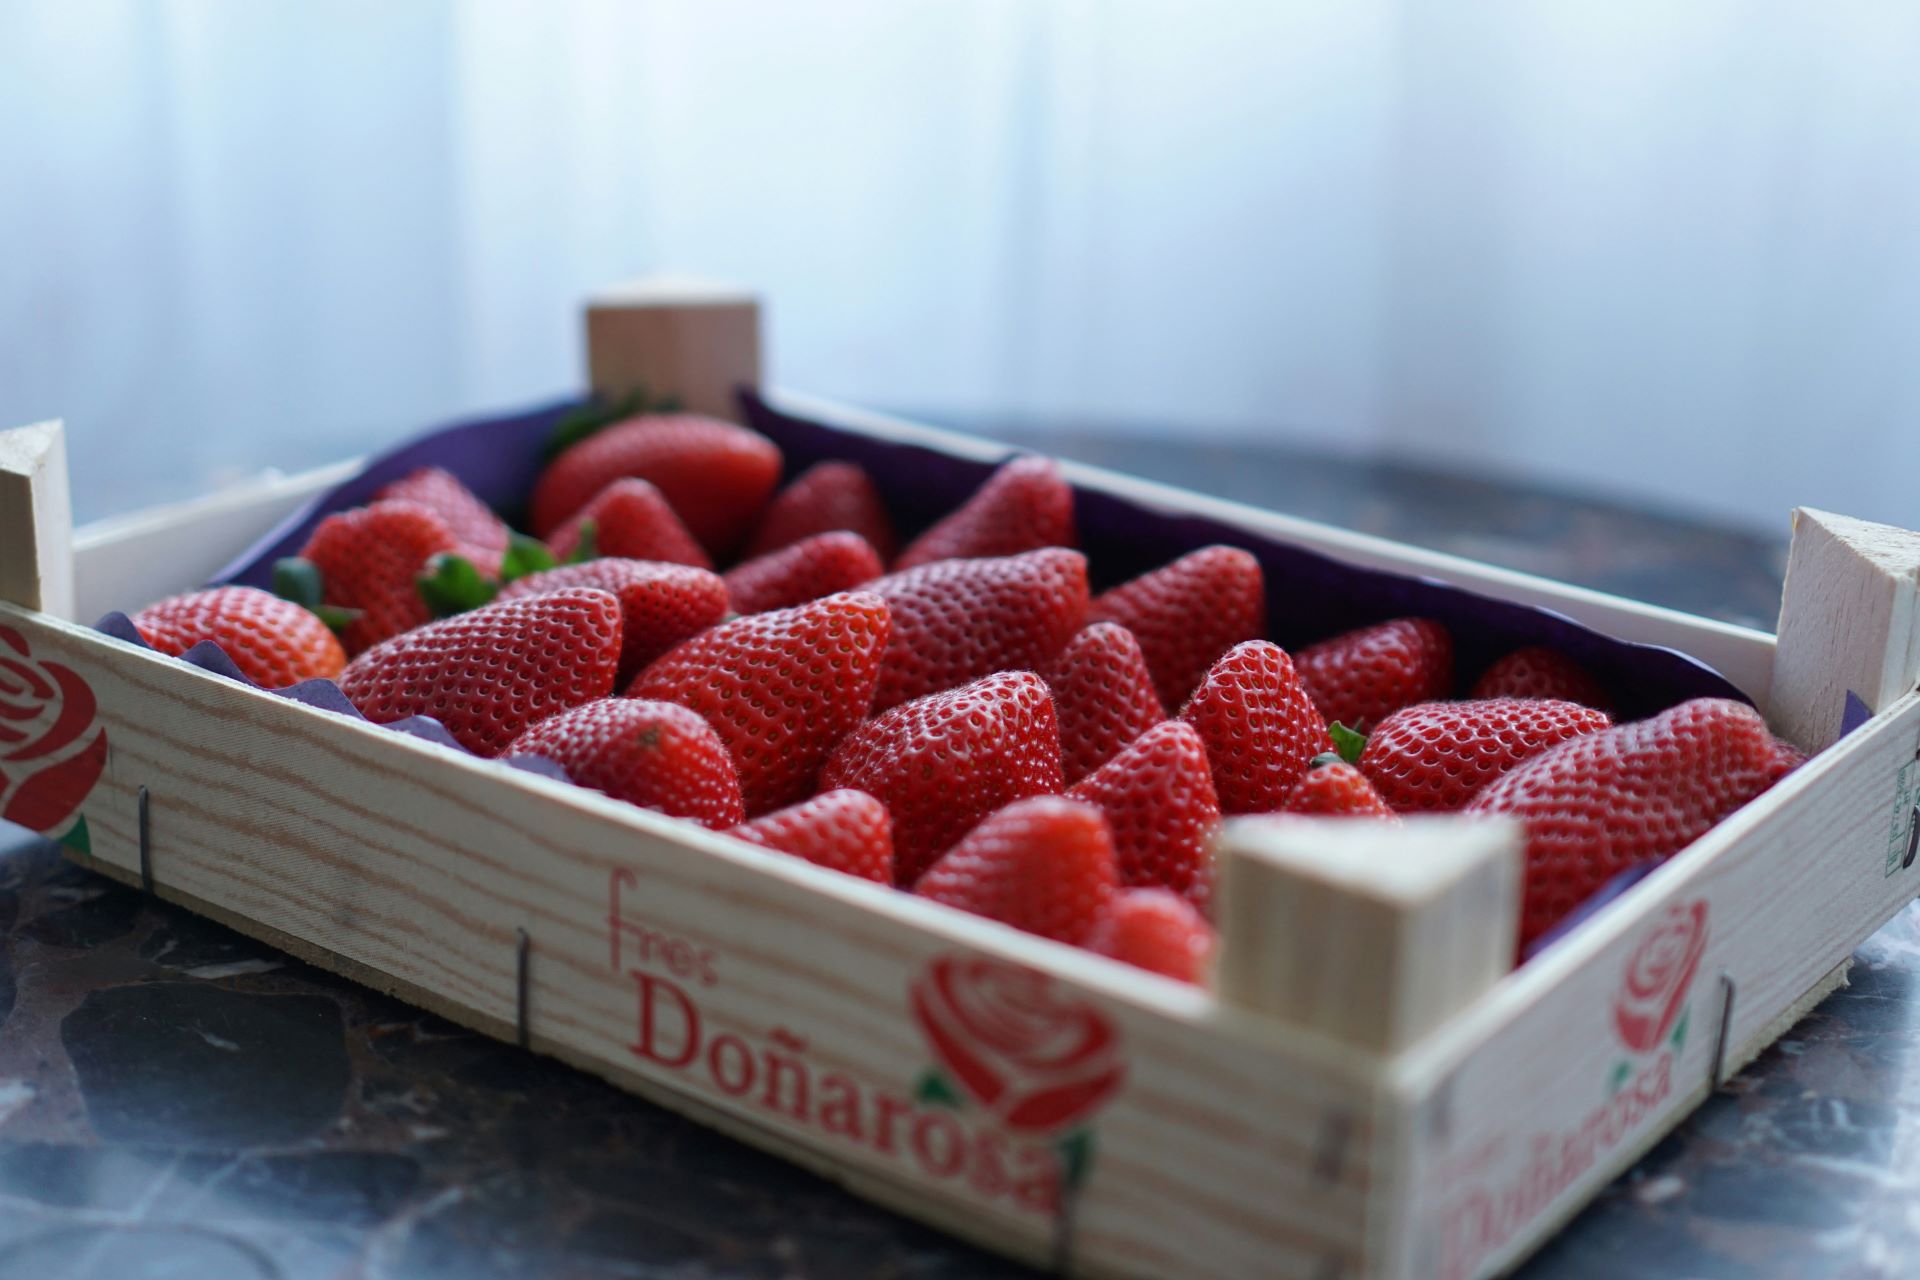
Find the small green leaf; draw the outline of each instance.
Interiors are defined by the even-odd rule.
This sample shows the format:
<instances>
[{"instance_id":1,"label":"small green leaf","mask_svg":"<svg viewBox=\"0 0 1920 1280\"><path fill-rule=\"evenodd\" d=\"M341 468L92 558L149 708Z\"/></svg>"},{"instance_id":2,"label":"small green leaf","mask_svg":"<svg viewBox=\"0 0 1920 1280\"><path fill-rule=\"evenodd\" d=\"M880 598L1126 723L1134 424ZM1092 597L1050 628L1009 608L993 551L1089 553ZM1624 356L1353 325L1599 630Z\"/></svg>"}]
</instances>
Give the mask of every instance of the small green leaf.
<instances>
[{"instance_id":1,"label":"small green leaf","mask_svg":"<svg viewBox=\"0 0 1920 1280\"><path fill-rule=\"evenodd\" d=\"M600 554L597 542L597 522L591 519L586 519L579 526L576 546L566 559L566 564L576 564L599 558Z\"/></svg>"},{"instance_id":2,"label":"small green leaf","mask_svg":"<svg viewBox=\"0 0 1920 1280\"><path fill-rule=\"evenodd\" d=\"M539 540L515 532L509 534L509 545L501 561L500 582L504 584L555 567L556 561L548 547Z\"/></svg>"},{"instance_id":3,"label":"small green leaf","mask_svg":"<svg viewBox=\"0 0 1920 1280\"><path fill-rule=\"evenodd\" d=\"M90 832L84 814L77 817L72 827L61 836L58 842L83 854L91 854Z\"/></svg>"},{"instance_id":4,"label":"small green leaf","mask_svg":"<svg viewBox=\"0 0 1920 1280\"><path fill-rule=\"evenodd\" d=\"M1689 1027L1691 1009L1689 1005L1684 1009L1675 1024L1670 1036L1670 1040L1676 1055L1680 1053L1684 1047Z\"/></svg>"},{"instance_id":5,"label":"small green leaf","mask_svg":"<svg viewBox=\"0 0 1920 1280\"><path fill-rule=\"evenodd\" d=\"M322 604L310 610L331 630L337 633L350 626L364 614L364 610Z\"/></svg>"},{"instance_id":6,"label":"small green leaf","mask_svg":"<svg viewBox=\"0 0 1920 1280\"><path fill-rule=\"evenodd\" d=\"M274 595L316 612L321 606L324 598L324 585L322 575L317 565L301 557L286 557L276 561L273 568L272 588Z\"/></svg>"},{"instance_id":7,"label":"small green leaf","mask_svg":"<svg viewBox=\"0 0 1920 1280\"><path fill-rule=\"evenodd\" d=\"M1061 1160L1063 1186L1071 1191L1083 1185L1090 1172L1095 1153L1095 1136L1091 1127L1082 1127L1069 1133L1056 1142L1055 1149Z\"/></svg>"},{"instance_id":8,"label":"small green leaf","mask_svg":"<svg viewBox=\"0 0 1920 1280\"><path fill-rule=\"evenodd\" d=\"M943 1073L937 1068L928 1068L919 1078L915 1085L914 1096L916 1101L959 1109L965 1106L964 1100Z\"/></svg>"},{"instance_id":9,"label":"small green leaf","mask_svg":"<svg viewBox=\"0 0 1920 1280\"><path fill-rule=\"evenodd\" d=\"M1357 765L1367 744L1367 737L1337 721L1328 726L1328 733L1335 745L1339 757L1347 763Z\"/></svg>"},{"instance_id":10,"label":"small green leaf","mask_svg":"<svg viewBox=\"0 0 1920 1280\"><path fill-rule=\"evenodd\" d=\"M577 407L561 418L550 433L545 449L545 458L550 461L561 453L609 426L647 411L649 407L649 397L646 387L642 385L617 400L611 402L599 397Z\"/></svg>"},{"instance_id":11,"label":"small green leaf","mask_svg":"<svg viewBox=\"0 0 1920 1280\"><path fill-rule=\"evenodd\" d=\"M439 553L427 562L428 572L416 578L417 589L434 617L443 618L475 609L489 603L497 593L497 586L482 576L472 563L463 557L448 553Z\"/></svg>"},{"instance_id":12,"label":"small green leaf","mask_svg":"<svg viewBox=\"0 0 1920 1280\"><path fill-rule=\"evenodd\" d=\"M1632 1068L1630 1062L1626 1060L1620 1060L1614 1067L1609 1076L1608 1083L1608 1093L1610 1097L1618 1092L1625 1084L1630 1077Z\"/></svg>"}]
</instances>

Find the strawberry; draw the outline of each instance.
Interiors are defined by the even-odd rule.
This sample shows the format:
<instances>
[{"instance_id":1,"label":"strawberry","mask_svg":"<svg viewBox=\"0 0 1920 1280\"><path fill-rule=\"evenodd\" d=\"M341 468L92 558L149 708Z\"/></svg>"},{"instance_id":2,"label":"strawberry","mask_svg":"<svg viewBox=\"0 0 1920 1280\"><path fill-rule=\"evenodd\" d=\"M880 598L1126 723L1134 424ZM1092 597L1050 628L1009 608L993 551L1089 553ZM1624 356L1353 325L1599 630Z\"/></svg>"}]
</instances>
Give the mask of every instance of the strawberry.
<instances>
[{"instance_id":1,"label":"strawberry","mask_svg":"<svg viewBox=\"0 0 1920 1280\"><path fill-rule=\"evenodd\" d=\"M857 533L838 531L815 535L737 566L724 576L734 610L742 615L795 605L870 582L880 576L884 568L875 550Z\"/></svg>"},{"instance_id":2,"label":"strawberry","mask_svg":"<svg viewBox=\"0 0 1920 1280\"><path fill-rule=\"evenodd\" d=\"M757 433L719 420L686 414L640 416L599 431L562 452L539 478L530 501L530 520L534 533L548 537L609 484L624 477L637 477L654 485L697 540L714 556L727 557L753 524L778 481L782 461L776 445Z\"/></svg>"},{"instance_id":3,"label":"strawberry","mask_svg":"<svg viewBox=\"0 0 1920 1280\"><path fill-rule=\"evenodd\" d=\"M231 585L187 593L151 604L130 619L143 637L156 651L176 657L201 641L212 641L224 651L244 676L265 688L281 688L309 678L334 678L347 662L341 644L321 619L303 607L258 589Z\"/></svg>"},{"instance_id":4,"label":"strawberry","mask_svg":"<svg viewBox=\"0 0 1920 1280\"><path fill-rule=\"evenodd\" d=\"M1325 720L1363 732L1402 707L1448 697L1452 689L1452 640L1444 625L1427 619L1403 618L1351 631L1300 650L1295 659L1299 677Z\"/></svg>"},{"instance_id":5,"label":"strawberry","mask_svg":"<svg viewBox=\"0 0 1920 1280\"><path fill-rule=\"evenodd\" d=\"M1313 816L1393 818L1394 812L1361 770L1334 755L1315 756L1306 773L1295 786L1284 807L1287 813Z\"/></svg>"},{"instance_id":6,"label":"strawberry","mask_svg":"<svg viewBox=\"0 0 1920 1280\"><path fill-rule=\"evenodd\" d=\"M1180 896L1160 888L1136 888L1117 893L1085 944L1089 950L1187 983L1201 983L1216 943L1214 931L1197 909Z\"/></svg>"},{"instance_id":7,"label":"strawberry","mask_svg":"<svg viewBox=\"0 0 1920 1280\"><path fill-rule=\"evenodd\" d=\"M720 622L729 612L728 592L720 576L693 566L608 557L546 570L512 581L500 589L497 600L533 597L569 587L594 587L614 593L621 603L623 640L616 683L622 687L653 660L677 644Z\"/></svg>"},{"instance_id":8,"label":"strawberry","mask_svg":"<svg viewBox=\"0 0 1920 1280\"><path fill-rule=\"evenodd\" d=\"M1492 663L1474 684L1469 697L1477 700L1496 698L1542 698L1571 702L1605 711L1613 706L1605 690L1593 676L1571 658L1548 646L1534 646L1517 650Z\"/></svg>"},{"instance_id":9,"label":"strawberry","mask_svg":"<svg viewBox=\"0 0 1920 1280\"><path fill-rule=\"evenodd\" d=\"M1200 549L1097 596L1088 616L1095 621L1115 621L1128 627L1137 638L1165 707L1181 707L1214 661L1237 643L1260 637L1265 629L1265 596L1261 564L1247 550L1217 544Z\"/></svg>"},{"instance_id":10,"label":"strawberry","mask_svg":"<svg viewBox=\"0 0 1920 1280\"><path fill-rule=\"evenodd\" d=\"M1388 717L1367 740L1358 765L1380 794L1396 811L1449 811L1463 808L1484 786L1526 760L1571 738L1609 728L1612 720L1604 713L1572 702L1544 699L1501 699L1425 703L1403 709Z\"/></svg>"},{"instance_id":11,"label":"strawberry","mask_svg":"<svg viewBox=\"0 0 1920 1280\"><path fill-rule=\"evenodd\" d=\"M1047 687L1037 676L1025 671L1000 673L893 708L850 733L836 748L820 775L822 789L846 787L865 791L883 801L893 818L896 883L909 887L933 861L985 815L1015 800L1062 790L1055 713Z\"/></svg>"},{"instance_id":12,"label":"strawberry","mask_svg":"<svg viewBox=\"0 0 1920 1280\"><path fill-rule=\"evenodd\" d=\"M1115 756L1068 791L1070 798L1092 804L1102 811L1113 837L1121 882L1130 886L1156 886L1204 899L1212 878L1213 844L1221 816L1204 745L1193 727L1181 721L1165 721L1142 734Z\"/></svg>"},{"instance_id":13,"label":"strawberry","mask_svg":"<svg viewBox=\"0 0 1920 1280\"><path fill-rule=\"evenodd\" d=\"M878 579L868 588L888 601L895 626L874 702L876 712L1002 670L1036 670L1052 660L1083 623L1088 601L1085 558L1076 551L1051 548L1005 557L940 561Z\"/></svg>"},{"instance_id":14,"label":"strawberry","mask_svg":"<svg viewBox=\"0 0 1920 1280\"><path fill-rule=\"evenodd\" d=\"M864 792L848 789L828 790L802 803L776 811L732 829L730 835L841 872L891 886L895 877L891 818L884 804Z\"/></svg>"},{"instance_id":15,"label":"strawberry","mask_svg":"<svg viewBox=\"0 0 1920 1280\"><path fill-rule=\"evenodd\" d=\"M1097 623L1080 630L1043 673L1052 692L1060 731L1064 779L1071 785L1112 757L1116 752L1165 718L1165 710L1156 693L1138 643L1127 629L1115 623Z\"/></svg>"},{"instance_id":16,"label":"strawberry","mask_svg":"<svg viewBox=\"0 0 1920 1280\"><path fill-rule=\"evenodd\" d=\"M1672 856L1768 787L1778 776L1779 759L1773 737L1757 711L1733 700L1701 698L1685 702L1652 718L1572 738L1526 761L1486 786L1465 808L1469 814L1506 814L1522 820L1526 834L1521 945L1532 942L1617 874L1632 867Z\"/></svg>"},{"instance_id":17,"label":"strawberry","mask_svg":"<svg viewBox=\"0 0 1920 1280\"><path fill-rule=\"evenodd\" d=\"M710 570L711 561L659 491L645 480L626 478L613 481L551 535L547 542L556 560L564 561L607 556L681 564Z\"/></svg>"},{"instance_id":18,"label":"strawberry","mask_svg":"<svg viewBox=\"0 0 1920 1280\"><path fill-rule=\"evenodd\" d=\"M884 561L891 560L897 549L897 538L879 492L866 471L855 463L828 460L811 467L788 484L768 506L745 553L748 558L758 557L821 532L846 531L861 535Z\"/></svg>"},{"instance_id":19,"label":"strawberry","mask_svg":"<svg viewBox=\"0 0 1920 1280\"><path fill-rule=\"evenodd\" d=\"M1117 887L1114 849L1104 820L1096 807L1054 796L1041 796L1013 802L987 816L932 866L913 888L918 895L1046 937L1074 945L1086 941L1105 913Z\"/></svg>"},{"instance_id":20,"label":"strawberry","mask_svg":"<svg viewBox=\"0 0 1920 1280\"><path fill-rule=\"evenodd\" d=\"M636 805L716 829L731 827L743 818L741 791L734 764L714 730L696 713L677 704L609 696L582 704L536 723L513 740L502 755L540 755L564 767L571 781Z\"/></svg>"},{"instance_id":21,"label":"strawberry","mask_svg":"<svg viewBox=\"0 0 1920 1280\"><path fill-rule=\"evenodd\" d=\"M1772 768L1772 777L1776 781L1807 763L1809 757L1794 744L1782 738L1776 738Z\"/></svg>"},{"instance_id":22,"label":"strawberry","mask_svg":"<svg viewBox=\"0 0 1920 1280\"><path fill-rule=\"evenodd\" d=\"M1221 809L1227 815L1279 811L1314 757L1334 749L1325 722L1308 697L1286 651L1263 639L1239 643L1212 665L1180 715L1196 728L1205 744Z\"/></svg>"},{"instance_id":23,"label":"strawberry","mask_svg":"<svg viewBox=\"0 0 1920 1280\"><path fill-rule=\"evenodd\" d=\"M869 592L837 594L793 608L752 615L719 625L677 646L648 666L625 691L629 696L677 702L698 711L712 724L736 761L749 818L805 799L829 751L868 714L890 628L886 602Z\"/></svg>"},{"instance_id":24,"label":"strawberry","mask_svg":"<svg viewBox=\"0 0 1920 1280\"><path fill-rule=\"evenodd\" d=\"M570 708L612 693L621 642L620 603L611 593L589 588L571 588L544 595L492 604L397 635L360 655L347 666L339 681L342 692L371 722L387 723L417 714L436 718L461 745L481 756L495 756L530 726Z\"/></svg>"},{"instance_id":25,"label":"strawberry","mask_svg":"<svg viewBox=\"0 0 1920 1280\"><path fill-rule=\"evenodd\" d=\"M375 494L375 500L402 500L415 502L437 513L472 554L468 556L477 563L496 559L507 549L510 533L508 526L455 475L441 467L423 467L385 486Z\"/></svg>"},{"instance_id":26,"label":"strawberry","mask_svg":"<svg viewBox=\"0 0 1920 1280\"><path fill-rule=\"evenodd\" d=\"M1008 556L1045 547L1070 547L1076 544L1072 492L1052 460L1032 456L1016 458L1000 466L967 501L918 536L900 555L893 568L897 571L948 559Z\"/></svg>"},{"instance_id":27,"label":"strawberry","mask_svg":"<svg viewBox=\"0 0 1920 1280\"><path fill-rule=\"evenodd\" d=\"M339 634L347 654L356 654L431 620L430 612L416 585L416 578L436 554L458 552L460 543L444 520L433 511L410 501L384 501L327 516L316 528L298 556L319 570L323 602L328 606L359 611L359 616L342 628Z\"/></svg>"}]
</instances>

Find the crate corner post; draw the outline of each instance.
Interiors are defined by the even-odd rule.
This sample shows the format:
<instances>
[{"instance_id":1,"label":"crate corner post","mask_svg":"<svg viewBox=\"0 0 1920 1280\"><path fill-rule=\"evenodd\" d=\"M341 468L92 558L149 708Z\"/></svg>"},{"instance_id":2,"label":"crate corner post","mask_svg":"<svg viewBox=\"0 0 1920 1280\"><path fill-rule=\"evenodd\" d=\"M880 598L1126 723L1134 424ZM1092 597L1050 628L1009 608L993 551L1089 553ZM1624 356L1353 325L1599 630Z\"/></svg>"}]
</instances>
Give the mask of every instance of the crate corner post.
<instances>
[{"instance_id":1,"label":"crate corner post","mask_svg":"<svg viewBox=\"0 0 1920 1280\"><path fill-rule=\"evenodd\" d=\"M72 521L64 424L58 419L0 431L0 599L29 610L71 620L74 610L74 580L72 550Z\"/></svg>"},{"instance_id":2,"label":"crate corner post","mask_svg":"<svg viewBox=\"0 0 1920 1280\"><path fill-rule=\"evenodd\" d=\"M584 311L588 381L594 392L613 401L643 389L654 397L674 397L690 412L736 421L740 415L735 393L742 385L757 386L761 381L761 299L750 290L688 277L652 276L600 290L589 298Z\"/></svg>"}]
</instances>

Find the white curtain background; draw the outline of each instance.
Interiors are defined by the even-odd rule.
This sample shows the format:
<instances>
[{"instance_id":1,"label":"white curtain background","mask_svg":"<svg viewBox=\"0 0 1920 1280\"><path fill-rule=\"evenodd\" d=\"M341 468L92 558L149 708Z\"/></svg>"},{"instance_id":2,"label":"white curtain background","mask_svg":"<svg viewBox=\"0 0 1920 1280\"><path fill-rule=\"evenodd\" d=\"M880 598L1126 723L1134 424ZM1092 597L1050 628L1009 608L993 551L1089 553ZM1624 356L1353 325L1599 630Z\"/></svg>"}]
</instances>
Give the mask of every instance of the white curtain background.
<instances>
[{"instance_id":1,"label":"white curtain background","mask_svg":"<svg viewBox=\"0 0 1920 1280\"><path fill-rule=\"evenodd\" d=\"M1914 524L1920 373L1920 5L1889 3L1357 0L1196 3L940 0L509 3L486 0L0 0L0 423L67 417L83 516L182 495L239 470L318 463L455 414L513 407L579 386L576 304L589 288L651 270L683 270L760 286L770 299L772 375L778 382L877 406L1314 444L1569 481L1778 530L1795 502Z\"/></svg>"}]
</instances>

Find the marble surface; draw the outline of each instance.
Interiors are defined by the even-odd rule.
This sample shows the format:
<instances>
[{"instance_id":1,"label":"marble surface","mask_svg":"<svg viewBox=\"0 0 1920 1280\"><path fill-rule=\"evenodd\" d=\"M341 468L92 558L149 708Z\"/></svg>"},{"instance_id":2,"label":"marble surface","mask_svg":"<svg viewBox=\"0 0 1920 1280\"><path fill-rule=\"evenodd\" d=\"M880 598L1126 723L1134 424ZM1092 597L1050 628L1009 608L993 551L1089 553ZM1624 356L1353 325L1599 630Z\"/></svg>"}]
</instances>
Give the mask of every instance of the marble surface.
<instances>
[{"instance_id":1,"label":"marble surface","mask_svg":"<svg viewBox=\"0 0 1920 1280\"><path fill-rule=\"evenodd\" d=\"M17 835L0 837L0 1277L33 1280L254 1277L437 1280L442 1277L988 1277L1017 1270L579 1073L449 1025L63 863L47 844ZM1711 1100L1522 1270L1528 1280L1904 1277L1920 1273L1920 1002L1920 917L1909 911L1861 949L1852 982ZM1087 432L1027 435L1056 452L1740 621L1765 623L1778 596L1780 542L1502 483L1273 450L1203 450Z\"/></svg>"}]
</instances>

